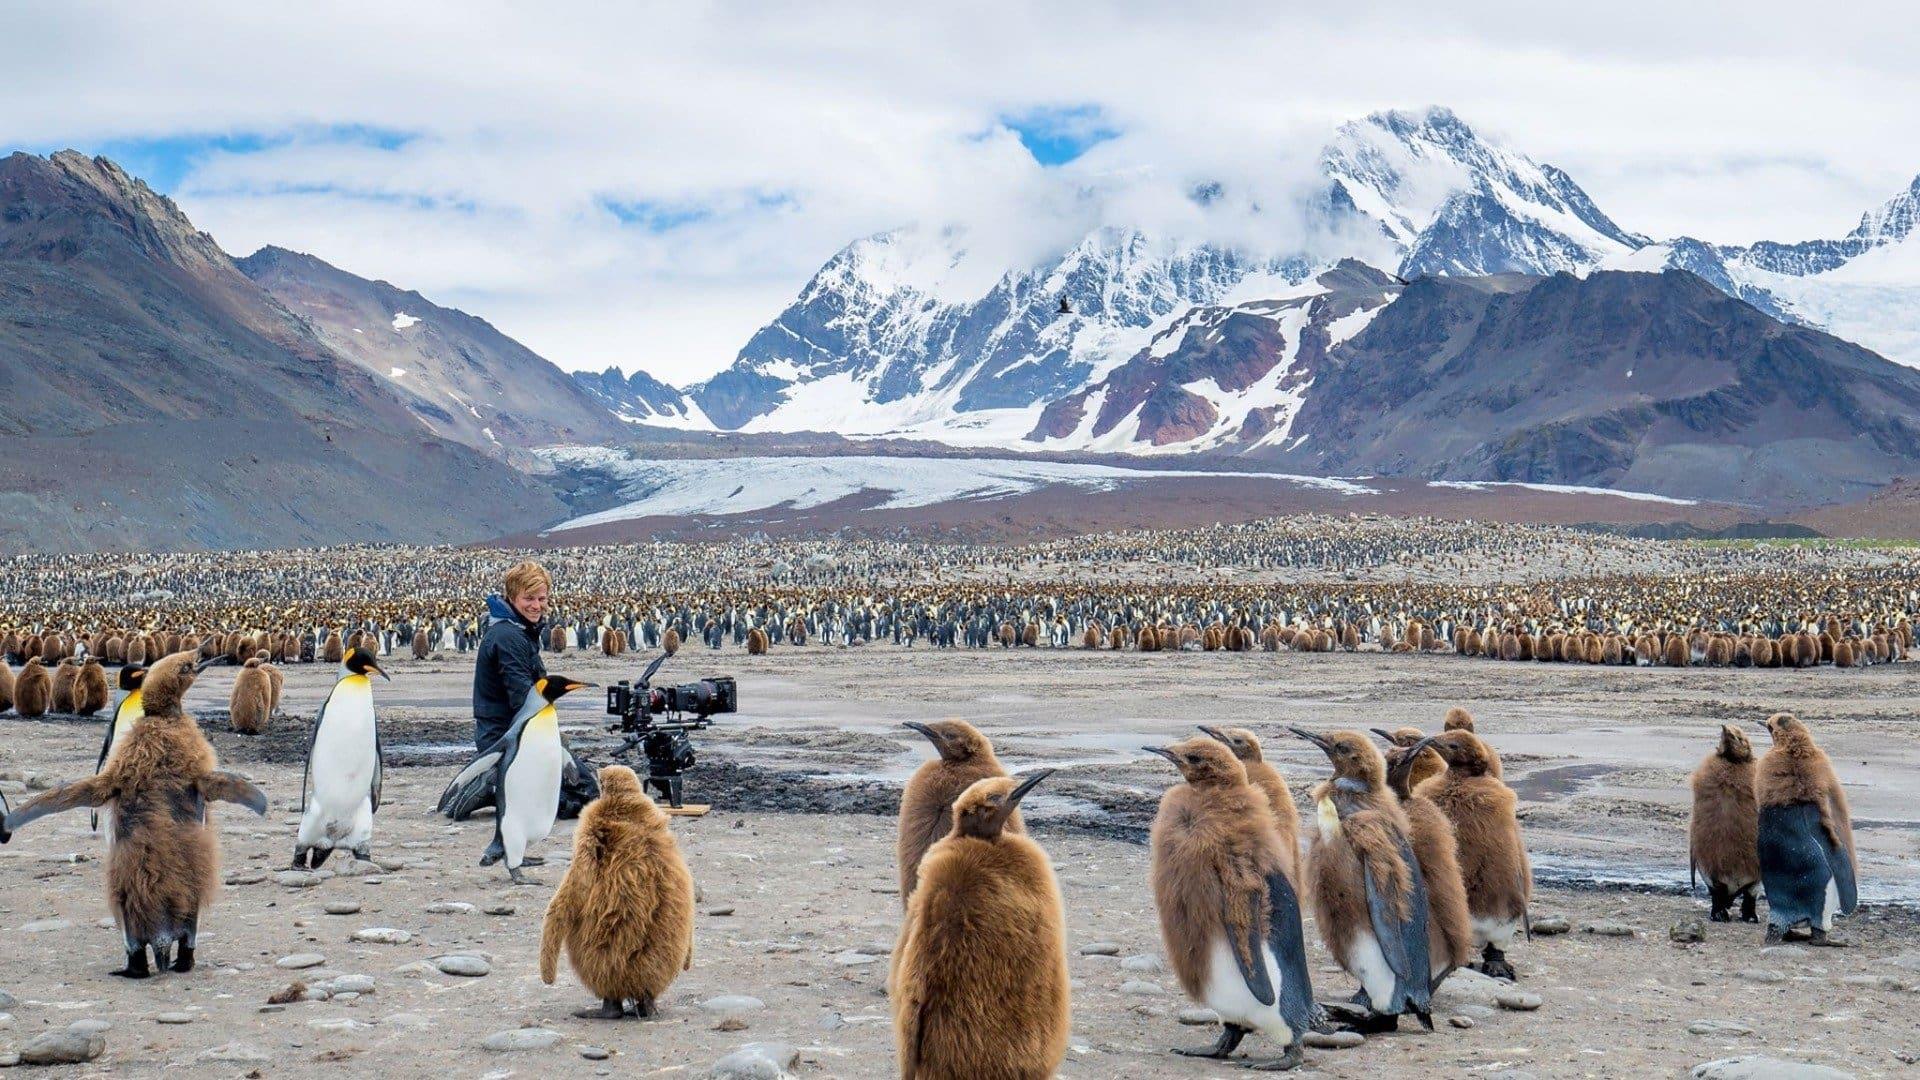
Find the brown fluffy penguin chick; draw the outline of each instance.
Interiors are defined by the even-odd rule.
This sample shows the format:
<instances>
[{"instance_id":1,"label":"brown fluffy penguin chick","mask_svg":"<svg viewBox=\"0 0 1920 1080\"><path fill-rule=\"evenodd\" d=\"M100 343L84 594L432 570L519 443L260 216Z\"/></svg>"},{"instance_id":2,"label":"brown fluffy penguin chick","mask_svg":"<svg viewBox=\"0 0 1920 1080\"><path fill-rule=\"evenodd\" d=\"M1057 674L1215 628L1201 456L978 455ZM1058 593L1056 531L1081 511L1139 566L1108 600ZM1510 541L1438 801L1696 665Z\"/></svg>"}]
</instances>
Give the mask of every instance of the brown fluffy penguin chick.
<instances>
[{"instance_id":1,"label":"brown fluffy penguin chick","mask_svg":"<svg viewBox=\"0 0 1920 1080\"><path fill-rule=\"evenodd\" d=\"M748 655L764 655L769 649L769 640L765 631L756 627L748 632L746 643Z\"/></svg>"},{"instance_id":2,"label":"brown fluffy penguin chick","mask_svg":"<svg viewBox=\"0 0 1920 1080\"><path fill-rule=\"evenodd\" d=\"M953 719L924 724L909 722L903 725L920 733L932 743L939 757L922 764L909 780L903 792L898 825L897 854L902 904L908 904L917 881L917 869L925 853L952 828L954 804L959 795L981 779L1006 776L989 740L965 720ZM1015 811L1005 826L1012 832L1024 832L1023 821Z\"/></svg>"},{"instance_id":3,"label":"brown fluffy penguin chick","mask_svg":"<svg viewBox=\"0 0 1920 1080\"><path fill-rule=\"evenodd\" d=\"M1757 766L1756 788L1758 853L1762 885L1769 904L1767 939L1775 943L1801 924L1809 927L1814 945L1842 944L1828 936L1834 916L1852 914L1857 904L1857 865L1849 806L1828 756L1817 746L1806 726L1790 713L1779 713L1765 721L1774 744Z\"/></svg>"},{"instance_id":4,"label":"brown fluffy penguin chick","mask_svg":"<svg viewBox=\"0 0 1920 1080\"><path fill-rule=\"evenodd\" d=\"M1755 890L1761 881L1757 844L1756 764L1748 738L1739 728L1723 725L1718 746L1690 775L1693 802L1689 830L1690 874L1706 876L1710 893L1710 919L1717 922L1732 922L1731 905L1736 896L1742 903L1742 921L1757 922Z\"/></svg>"},{"instance_id":5,"label":"brown fluffy penguin chick","mask_svg":"<svg viewBox=\"0 0 1920 1080\"><path fill-rule=\"evenodd\" d=\"M1471 732L1476 731L1476 723L1472 713L1463 707L1456 706L1448 708L1443 723L1443 730L1447 731L1458 730L1465 730ZM1410 746L1412 743L1399 743L1396 745Z\"/></svg>"},{"instance_id":6,"label":"brown fluffy penguin chick","mask_svg":"<svg viewBox=\"0 0 1920 1080\"><path fill-rule=\"evenodd\" d=\"M413 658L417 660L427 659L430 654L430 641L428 632L425 627L416 629L412 639L411 648Z\"/></svg>"},{"instance_id":7,"label":"brown fluffy penguin chick","mask_svg":"<svg viewBox=\"0 0 1920 1080\"><path fill-rule=\"evenodd\" d=\"M230 697L230 722L233 732L246 735L258 735L265 731L273 700L273 688L271 680L259 657L249 657L234 682Z\"/></svg>"},{"instance_id":8,"label":"brown fluffy penguin chick","mask_svg":"<svg viewBox=\"0 0 1920 1080\"><path fill-rule=\"evenodd\" d=\"M51 677L38 656L30 656L15 679L14 696L15 711L22 717L35 718L42 716L47 712L51 698Z\"/></svg>"},{"instance_id":9,"label":"brown fluffy penguin chick","mask_svg":"<svg viewBox=\"0 0 1920 1080\"><path fill-rule=\"evenodd\" d=\"M1162 798L1151 832L1152 878L1162 937L1171 964L1187 995L1219 1014L1223 1032L1214 1046L1175 1052L1188 1056L1227 1058L1248 1034L1256 1032L1284 1047L1281 1058L1252 1065L1269 1072L1290 1069L1301 1063L1303 1035L1317 1020L1305 955L1299 895L1266 795L1231 748L1215 736L1144 749L1171 760L1185 782L1170 788Z\"/></svg>"},{"instance_id":10,"label":"brown fluffy penguin chick","mask_svg":"<svg viewBox=\"0 0 1920 1080\"><path fill-rule=\"evenodd\" d=\"M142 683L144 717L126 733L96 776L50 790L8 815L5 828L10 832L46 814L111 803L114 841L107 860L106 881L109 907L123 933L128 965L114 974L137 979L151 975L146 952L151 947L156 968L167 969L173 945L180 945L173 971L192 969L200 913L214 897L218 882L217 832L206 804L218 800L236 802L264 816L268 800L258 788L235 774L219 771L214 753L192 718L182 712L181 701L195 674L193 653L176 653L155 664Z\"/></svg>"},{"instance_id":11,"label":"brown fluffy penguin chick","mask_svg":"<svg viewBox=\"0 0 1920 1080\"><path fill-rule=\"evenodd\" d=\"M1458 859L1457 842L1452 824L1433 801L1417 792L1418 785L1445 771L1445 763L1431 747L1413 750L1425 737L1417 728L1403 727L1390 733L1374 728L1374 732L1395 748L1387 753L1388 785L1399 798L1409 821L1412 843L1426 887L1428 910L1429 959L1434 990L1455 969L1471 963L1474 956L1472 925Z\"/></svg>"},{"instance_id":12,"label":"brown fluffy penguin chick","mask_svg":"<svg viewBox=\"0 0 1920 1080\"><path fill-rule=\"evenodd\" d=\"M951 832L927 850L896 948L889 983L901 1077L905 1080L1048 1080L1066 1053L1070 1028L1070 994L1062 899L1046 852L1030 838L1007 828L1025 794L1052 771L1043 770L1018 783L1006 776L981 779L960 793L952 808Z\"/></svg>"},{"instance_id":13,"label":"brown fluffy penguin chick","mask_svg":"<svg viewBox=\"0 0 1920 1080\"><path fill-rule=\"evenodd\" d=\"M323 662L330 664L340 664L344 658L346 647L338 630L331 630L324 640L321 651Z\"/></svg>"},{"instance_id":14,"label":"brown fluffy penguin chick","mask_svg":"<svg viewBox=\"0 0 1920 1080\"><path fill-rule=\"evenodd\" d=\"M1495 978L1516 978L1504 954L1516 935L1530 933L1528 908L1532 890L1531 870L1516 813L1517 797L1500 778L1498 755L1472 732L1458 730L1425 739L1447 763L1447 771L1418 788L1418 793L1431 799L1454 825L1459 861L1473 927L1475 945L1483 950L1478 969Z\"/></svg>"},{"instance_id":15,"label":"brown fluffy penguin chick","mask_svg":"<svg viewBox=\"0 0 1920 1080\"><path fill-rule=\"evenodd\" d=\"M1362 987L1350 1006L1339 1007L1346 1024L1364 1032L1393 1031L1401 1014L1412 1011L1430 1031L1431 966L1425 886L1411 842L1411 826L1396 796L1387 788L1385 762L1369 738L1356 731L1340 731L1326 737L1298 727L1289 729L1325 752L1334 770L1333 777L1315 787L1316 827L1309 830L1308 875L1312 888L1317 927L1330 953Z\"/></svg>"},{"instance_id":16,"label":"brown fluffy penguin chick","mask_svg":"<svg viewBox=\"0 0 1920 1080\"><path fill-rule=\"evenodd\" d=\"M0 713L6 712L13 707L15 681L13 673L6 661L4 654L0 654Z\"/></svg>"},{"instance_id":17,"label":"brown fluffy penguin chick","mask_svg":"<svg viewBox=\"0 0 1920 1080\"><path fill-rule=\"evenodd\" d=\"M662 638L662 651L669 656L675 655L681 646L681 637L676 629L668 628Z\"/></svg>"},{"instance_id":18,"label":"brown fluffy penguin chick","mask_svg":"<svg viewBox=\"0 0 1920 1080\"><path fill-rule=\"evenodd\" d=\"M75 689L80 669L77 661L72 656L61 659L51 676L50 708L54 713L71 714L76 710Z\"/></svg>"},{"instance_id":19,"label":"brown fluffy penguin chick","mask_svg":"<svg viewBox=\"0 0 1920 1080\"><path fill-rule=\"evenodd\" d=\"M1247 728L1217 728L1201 725L1199 730L1226 746L1242 764L1249 782L1260 789L1267 798L1272 819L1281 842L1281 850L1289 880L1298 894L1301 880L1298 870L1300 824L1297 806L1287 785L1275 767L1264 761L1261 741Z\"/></svg>"},{"instance_id":20,"label":"brown fluffy penguin chick","mask_svg":"<svg viewBox=\"0 0 1920 1080\"><path fill-rule=\"evenodd\" d=\"M679 973L692 967L694 884L665 814L647 796L633 770L613 764L599 770L600 796L585 807L575 832L572 862L546 910L540 960L541 979L550 986L555 982L558 957L563 948L578 979L603 1002L599 1008L575 1012L581 1018L618 1019L627 1016L651 1017L657 1000Z\"/></svg>"},{"instance_id":21,"label":"brown fluffy penguin chick","mask_svg":"<svg viewBox=\"0 0 1920 1080\"><path fill-rule=\"evenodd\" d=\"M93 716L107 706L111 696L104 669L98 660L90 657L80 669L74 689L74 712L82 716Z\"/></svg>"}]
</instances>

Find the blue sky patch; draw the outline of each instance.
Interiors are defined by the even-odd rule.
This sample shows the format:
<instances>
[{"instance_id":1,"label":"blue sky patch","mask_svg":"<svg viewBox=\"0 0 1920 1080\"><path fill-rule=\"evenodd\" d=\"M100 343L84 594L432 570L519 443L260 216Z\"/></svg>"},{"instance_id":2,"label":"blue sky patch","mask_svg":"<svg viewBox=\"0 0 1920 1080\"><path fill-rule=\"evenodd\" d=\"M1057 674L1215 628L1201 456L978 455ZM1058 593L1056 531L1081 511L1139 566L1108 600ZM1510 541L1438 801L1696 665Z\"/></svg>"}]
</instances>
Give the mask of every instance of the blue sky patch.
<instances>
[{"instance_id":1,"label":"blue sky patch","mask_svg":"<svg viewBox=\"0 0 1920 1080\"><path fill-rule=\"evenodd\" d=\"M301 128L270 132L194 132L148 137L112 138L90 143L84 141L71 146L87 154L108 157L158 192L172 194L186 177L206 159L219 154L250 154L295 144L332 145L354 145L383 150L395 150L418 138L415 134L387 128L351 124ZM68 147L64 144L32 148L42 155Z\"/></svg>"},{"instance_id":2,"label":"blue sky patch","mask_svg":"<svg viewBox=\"0 0 1920 1080\"><path fill-rule=\"evenodd\" d=\"M1097 144L1117 137L1121 133L1106 117L1098 105L1085 104L1072 106L1037 107L1018 114L1008 114L1000 117L1001 124L1013 131L1036 161L1043 166L1052 167L1072 161Z\"/></svg>"}]
</instances>

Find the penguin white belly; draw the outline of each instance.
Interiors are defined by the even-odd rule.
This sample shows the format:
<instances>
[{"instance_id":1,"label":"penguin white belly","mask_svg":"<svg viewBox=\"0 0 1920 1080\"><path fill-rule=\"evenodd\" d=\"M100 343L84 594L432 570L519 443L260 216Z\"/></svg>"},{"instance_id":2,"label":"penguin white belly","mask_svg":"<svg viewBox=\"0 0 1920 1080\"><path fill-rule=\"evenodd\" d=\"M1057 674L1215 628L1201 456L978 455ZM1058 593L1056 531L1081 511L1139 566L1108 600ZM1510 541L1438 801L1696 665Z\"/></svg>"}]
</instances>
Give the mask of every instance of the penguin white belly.
<instances>
[{"instance_id":1,"label":"penguin white belly","mask_svg":"<svg viewBox=\"0 0 1920 1080\"><path fill-rule=\"evenodd\" d=\"M1834 917L1840 908L1840 898L1835 880L1830 874L1825 887L1824 904L1819 919L1819 927L1824 933L1831 930Z\"/></svg>"},{"instance_id":2,"label":"penguin white belly","mask_svg":"<svg viewBox=\"0 0 1920 1080\"><path fill-rule=\"evenodd\" d=\"M1363 930L1356 934L1349 948L1345 965L1348 971L1358 979L1377 1010L1382 1003L1394 1002L1397 980L1376 938L1370 931Z\"/></svg>"},{"instance_id":3,"label":"penguin white belly","mask_svg":"<svg viewBox=\"0 0 1920 1080\"><path fill-rule=\"evenodd\" d=\"M1217 1013L1223 1021L1257 1031L1283 1045L1292 1044L1295 1035L1277 1009L1282 982L1282 975L1270 947L1263 942L1260 947L1260 959L1265 965L1269 982L1275 993L1275 1005L1266 1005L1256 999L1247 984L1231 946L1224 936L1216 936L1212 942L1208 959L1208 969L1202 995L1203 1003Z\"/></svg>"},{"instance_id":4,"label":"penguin white belly","mask_svg":"<svg viewBox=\"0 0 1920 1080\"><path fill-rule=\"evenodd\" d=\"M377 764L375 720L370 687L349 685L355 679L343 680L330 697L312 747L309 768L311 790L299 834L300 845L324 848L360 848L370 840L372 812L371 795Z\"/></svg>"},{"instance_id":5,"label":"penguin white belly","mask_svg":"<svg viewBox=\"0 0 1920 1080\"><path fill-rule=\"evenodd\" d=\"M1471 919L1476 948L1491 944L1504 951L1521 931L1523 922L1519 919L1504 919L1476 916Z\"/></svg>"},{"instance_id":6,"label":"penguin white belly","mask_svg":"<svg viewBox=\"0 0 1920 1080\"><path fill-rule=\"evenodd\" d=\"M501 820L501 833L510 867L517 866L526 846L550 835L557 815L559 786L562 769L562 750L556 727L549 722L546 731L537 730L537 719L523 734L518 750L504 777L504 815Z\"/></svg>"}]
</instances>

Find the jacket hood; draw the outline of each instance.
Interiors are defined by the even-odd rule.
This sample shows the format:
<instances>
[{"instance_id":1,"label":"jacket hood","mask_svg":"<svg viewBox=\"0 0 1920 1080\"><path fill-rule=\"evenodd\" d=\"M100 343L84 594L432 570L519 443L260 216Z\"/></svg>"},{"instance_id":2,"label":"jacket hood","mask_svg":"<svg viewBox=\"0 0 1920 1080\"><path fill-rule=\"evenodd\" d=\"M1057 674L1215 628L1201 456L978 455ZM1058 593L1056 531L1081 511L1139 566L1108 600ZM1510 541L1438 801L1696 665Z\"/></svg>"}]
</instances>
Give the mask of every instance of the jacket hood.
<instances>
[{"instance_id":1,"label":"jacket hood","mask_svg":"<svg viewBox=\"0 0 1920 1080\"><path fill-rule=\"evenodd\" d=\"M490 594L486 599L487 627L500 622L514 622L527 627L538 625L529 623L510 605L501 594Z\"/></svg>"}]
</instances>

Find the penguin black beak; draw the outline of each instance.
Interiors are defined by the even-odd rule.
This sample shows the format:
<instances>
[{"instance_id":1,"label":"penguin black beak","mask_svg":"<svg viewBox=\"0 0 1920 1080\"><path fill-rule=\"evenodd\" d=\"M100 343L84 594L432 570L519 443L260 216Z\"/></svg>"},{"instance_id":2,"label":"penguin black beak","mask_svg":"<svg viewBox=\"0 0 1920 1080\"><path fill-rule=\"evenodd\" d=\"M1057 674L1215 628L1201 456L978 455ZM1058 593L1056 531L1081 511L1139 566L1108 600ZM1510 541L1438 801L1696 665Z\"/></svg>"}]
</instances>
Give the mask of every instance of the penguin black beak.
<instances>
[{"instance_id":1,"label":"penguin black beak","mask_svg":"<svg viewBox=\"0 0 1920 1080\"><path fill-rule=\"evenodd\" d=\"M380 675L385 681L391 681L389 674L383 669L376 665L369 665L370 670Z\"/></svg>"},{"instance_id":2,"label":"penguin black beak","mask_svg":"<svg viewBox=\"0 0 1920 1080\"><path fill-rule=\"evenodd\" d=\"M1197 729L1211 738L1224 744L1230 743L1230 741L1220 729L1206 725L1197 725Z\"/></svg>"},{"instance_id":3,"label":"penguin black beak","mask_svg":"<svg viewBox=\"0 0 1920 1080\"><path fill-rule=\"evenodd\" d=\"M229 659L225 654L200 660L195 666L194 671L196 675L202 672L212 666L223 665L229 663Z\"/></svg>"},{"instance_id":4,"label":"penguin black beak","mask_svg":"<svg viewBox=\"0 0 1920 1080\"><path fill-rule=\"evenodd\" d=\"M1018 805L1029 791L1056 771L1052 768L1045 768L1033 774L1024 780L1010 792L1006 799L1005 804L1009 811Z\"/></svg>"},{"instance_id":5,"label":"penguin black beak","mask_svg":"<svg viewBox=\"0 0 1920 1080\"><path fill-rule=\"evenodd\" d=\"M1331 741L1323 736L1299 727L1289 726L1288 730L1294 734L1312 743L1331 757L1333 750L1333 745Z\"/></svg>"},{"instance_id":6,"label":"penguin black beak","mask_svg":"<svg viewBox=\"0 0 1920 1080\"><path fill-rule=\"evenodd\" d=\"M1149 747L1140 747L1143 751L1160 756L1173 763L1178 767L1179 763L1177 756L1169 749L1162 747Z\"/></svg>"},{"instance_id":7,"label":"penguin black beak","mask_svg":"<svg viewBox=\"0 0 1920 1080\"><path fill-rule=\"evenodd\" d=\"M1396 747L1399 745L1392 734L1383 729L1377 728L1369 728L1371 732L1380 738L1391 747Z\"/></svg>"}]
</instances>

